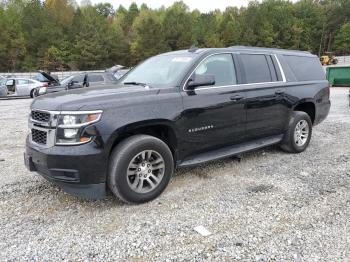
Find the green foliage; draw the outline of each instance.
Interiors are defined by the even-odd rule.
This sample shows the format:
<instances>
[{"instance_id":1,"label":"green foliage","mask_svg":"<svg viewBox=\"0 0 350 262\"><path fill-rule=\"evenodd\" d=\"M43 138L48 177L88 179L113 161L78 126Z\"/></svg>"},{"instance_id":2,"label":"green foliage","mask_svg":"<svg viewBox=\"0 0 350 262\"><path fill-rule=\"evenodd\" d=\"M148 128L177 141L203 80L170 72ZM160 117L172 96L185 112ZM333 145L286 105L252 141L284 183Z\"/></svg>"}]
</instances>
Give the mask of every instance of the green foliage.
<instances>
[{"instance_id":1,"label":"green foliage","mask_svg":"<svg viewBox=\"0 0 350 262\"><path fill-rule=\"evenodd\" d=\"M191 11L182 1L176 2L168 8L151 9L145 4L139 6L133 2L129 7L120 6L115 10L109 2L92 5L90 0L77 1L73 0L0 0L0 71L12 71L45 69L50 70L81 69L102 69L117 64L132 66L150 56L172 50L185 49L194 44L200 47L222 47L236 45L261 46L307 50L316 54L322 54L326 51L335 51L339 54L350 54L350 0L301 0L297 2L282 0L251 1L246 8L229 7L224 11L214 10L205 14L195 10ZM76 2L81 2L80 8Z\"/></svg>"},{"instance_id":2,"label":"green foliage","mask_svg":"<svg viewBox=\"0 0 350 262\"><path fill-rule=\"evenodd\" d=\"M132 39L130 48L131 58L133 64L137 63L144 59L154 55L158 54L167 50L163 35L163 30L161 21L159 17L154 13L148 10L142 10L139 15L135 20L132 27Z\"/></svg>"},{"instance_id":3,"label":"green foliage","mask_svg":"<svg viewBox=\"0 0 350 262\"><path fill-rule=\"evenodd\" d=\"M192 26L192 19L187 6L182 2L175 2L171 7L166 10L163 22L163 28L165 41L171 50L175 50L187 48L192 45L192 36L191 32Z\"/></svg>"},{"instance_id":4,"label":"green foliage","mask_svg":"<svg viewBox=\"0 0 350 262\"><path fill-rule=\"evenodd\" d=\"M339 53L344 54L348 54L348 53L350 49L350 22L349 22L345 24L341 27L335 38L334 49Z\"/></svg>"}]
</instances>

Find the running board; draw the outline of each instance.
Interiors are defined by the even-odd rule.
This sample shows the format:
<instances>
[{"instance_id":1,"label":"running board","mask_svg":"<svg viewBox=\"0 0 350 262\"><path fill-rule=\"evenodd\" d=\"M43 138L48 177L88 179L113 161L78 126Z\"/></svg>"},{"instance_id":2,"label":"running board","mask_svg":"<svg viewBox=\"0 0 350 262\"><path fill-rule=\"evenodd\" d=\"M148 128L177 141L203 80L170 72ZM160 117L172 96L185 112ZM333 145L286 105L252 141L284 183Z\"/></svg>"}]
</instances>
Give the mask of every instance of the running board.
<instances>
[{"instance_id":1,"label":"running board","mask_svg":"<svg viewBox=\"0 0 350 262\"><path fill-rule=\"evenodd\" d=\"M187 158L178 165L178 167L188 167L219 159L226 158L232 156L237 155L241 153L246 152L257 149L272 145L281 142L283 138L283 134L281 135L268 137L266 138L254 140L253 141L239 144L203 153L193 156Z\"/></svg>"}]
</instances>

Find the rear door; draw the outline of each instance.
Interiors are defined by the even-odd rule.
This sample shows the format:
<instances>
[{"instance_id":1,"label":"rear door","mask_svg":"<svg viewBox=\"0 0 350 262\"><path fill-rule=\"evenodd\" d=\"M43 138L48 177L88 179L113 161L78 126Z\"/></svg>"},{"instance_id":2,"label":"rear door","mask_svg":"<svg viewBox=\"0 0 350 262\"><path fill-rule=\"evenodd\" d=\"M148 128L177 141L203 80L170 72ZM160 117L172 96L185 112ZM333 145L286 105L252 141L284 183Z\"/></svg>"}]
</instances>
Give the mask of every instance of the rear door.
<instances>
[{"instance_id":1,"label":"rear door","mask_svg":"<svg viewBox=\"0 0 350 262\"><path fill-rule=\"evenodd\" d=\"M252 139L276 135L284 133L289 117L288 103L286 103L285 89L285 78L276 56L272 55L249 53L241 53L239 56L240 64L245 84L246 106L247 114L246 131L247 139Z\"/></svg>"},{"instance_id":2,"label":"rear door","mask_svg":"<svg viewBox=\"0 0 350 262\"><path fill-rule=\"evenodd\" d=\"M184 109L179 126L181 132L182 146L183 144L181 155L185 156L225 146L243 141L245 126L244 92L236 88L238 82L236 71L237 67L233 60L233 56L231 53L213 54L204 59L196 68L189 79L194 79L195 75L202 74L214 75L215 79L215 85L209 86L200 86L193 90L188 90L185 86L182 92Z\"/></svg>"},{"instance_id":3,"label":"rear door","mask_svg":"<svg viewBox=\"0 0 350 262\"><path fill-rule=\"evenodd\" d=\"M30 91L31 91L29 83L29 80L25 79L17 79L16 82L16 95L21 96L26 96L30 95Z\"/></svg>"}]
</instances>

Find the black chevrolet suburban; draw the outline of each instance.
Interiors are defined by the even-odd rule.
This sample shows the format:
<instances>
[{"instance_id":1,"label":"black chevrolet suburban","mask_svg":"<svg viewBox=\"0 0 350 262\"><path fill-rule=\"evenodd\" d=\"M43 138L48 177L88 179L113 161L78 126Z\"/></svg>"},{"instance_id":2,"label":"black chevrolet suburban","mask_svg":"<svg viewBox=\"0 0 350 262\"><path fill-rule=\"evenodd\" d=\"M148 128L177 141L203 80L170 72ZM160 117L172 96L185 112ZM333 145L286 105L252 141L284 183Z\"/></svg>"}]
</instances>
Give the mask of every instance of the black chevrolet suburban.
<instances>
[{"instance_id":1,"label":"black chevrolet suburban","mask_svg":"<svg viewBox=\"0 0 350 262\"><path fill-rule=\"evenodd\" d=\"M121 78L118 85L74 90L36 98L32 103L29 121L30 131L26 142L25 163L30 171L35 171L62 187L66 192L85 198L96 199L104 196L108 187L121 200L133 203L142 203L158 197L167 186L175 168L193 166L209 161L223 158L278 143L286 152L297 153L304 151L309 144L313 126L318 124L326 118L330 109L329 84L317 57L307 52L247 47L232 47L216 49L191 49L161 54L146 60Z\"/></svg>"}]
</instances>

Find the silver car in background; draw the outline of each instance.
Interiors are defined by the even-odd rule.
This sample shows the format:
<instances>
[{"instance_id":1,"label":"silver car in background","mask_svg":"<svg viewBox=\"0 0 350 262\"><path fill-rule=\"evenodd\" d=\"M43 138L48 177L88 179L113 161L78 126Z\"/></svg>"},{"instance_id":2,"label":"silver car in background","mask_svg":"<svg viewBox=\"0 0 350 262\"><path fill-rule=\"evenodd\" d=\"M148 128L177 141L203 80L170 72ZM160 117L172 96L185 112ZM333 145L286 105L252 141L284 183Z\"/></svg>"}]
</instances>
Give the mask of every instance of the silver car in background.
<instances>
[{"instance_id":1,"label":"silver car in background","mask_svg":"<svg viewBox=\"0 0 350 262\"><path fill-rule=\"evenodd\" d=\"M4 84L6 81L6 79L2 78L0 78L0 97L3 97L7 96L7 88Z\"/></svg>"},{"instance_id":2,"label":"silver car in background","mask_svg":"<svg viewBox=\"0 0 350 262\"><path fill-rule=\"evenodd\" d=\"M7 78L0 80L0 84L1 88L0 88L4 94L3 88L7 90L7 96L26 96L35 97L37 88L44 86L47 86L47 83L43 83L36 80L25 78Z\"/></svg>"}]
</instances>

